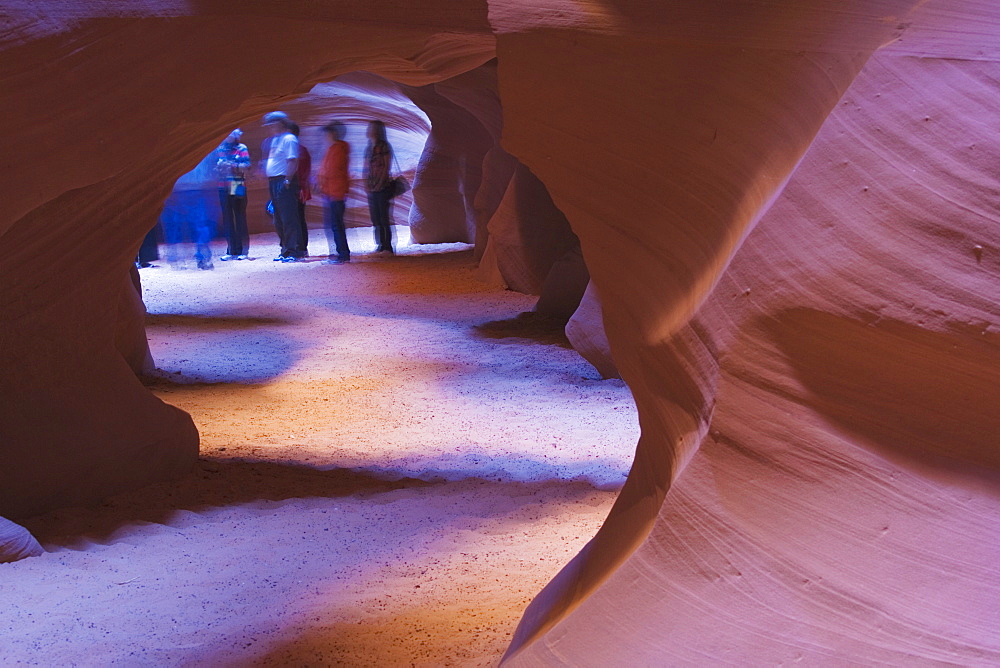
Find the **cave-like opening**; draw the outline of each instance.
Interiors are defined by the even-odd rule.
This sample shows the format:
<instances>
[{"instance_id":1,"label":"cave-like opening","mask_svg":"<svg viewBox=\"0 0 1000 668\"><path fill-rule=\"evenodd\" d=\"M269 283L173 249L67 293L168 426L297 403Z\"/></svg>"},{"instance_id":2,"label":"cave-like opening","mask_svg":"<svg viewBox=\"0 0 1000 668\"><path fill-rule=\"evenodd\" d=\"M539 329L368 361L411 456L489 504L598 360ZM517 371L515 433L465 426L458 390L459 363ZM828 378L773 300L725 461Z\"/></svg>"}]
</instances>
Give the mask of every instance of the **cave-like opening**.
<instances>
[{"instance_id":1,"label":"cave-like opening","mask_svg":"<svg viewBox=\"0 0 1000 668\"><path fill-rule=\"evenodd\" d=\"M230 657L286 661L306 658L347 665L372 660L389 665L413 659L413 637L424 638L426 660L494 660L502 653L524 604L598 528L624 478L638 429L632 398L621 381L606 381L566 343L510 316L534 310L545 277L538 268L512 291L498 285L518 252L510 243L491 261L499 280L482 271L473 209L453 229L468 235L451 242L412 244L407 223L414 219L424 235L437 235L433 205L421 211L409 201L396 203L398 255L390 259L375 257L364 204L357 195L349 232L359 257L347 267L320 263L327 250L319 214L310 210L311 258L291 266L270 262L278 246L264 212L265 188L250 181L251 262L215 262L214 271L176 270L163 260L140 272L149 346L157 368L144 376L152 394L191 415L200 433L200 457L192 476L113 497L101 507L50 513L25 522L30 530L69 564L86 562L95 546L115 563L133 603L154 608L141 632L150 633L180 606L159 601L180 591L202 605L201 627L178 630L187 646L164 652L160 658L212 660L239 636L254 637ZM462 161L439 153L421 161L428 130L410 99L373 88L370 74L346 78L355 89L351 96L334 81L280 107L301 124L303 141L321 156L318 127L334 116L345 123L358 146L368 117L389 115L390 140L401 154L402 170L429 193L422 202L456 202L468 180L441 184L439 169L421 186L420 169L443 159L451 170ZM120 638L137 632L91 612L91 623L107 636ZM252 120L244 125L252 154L264 131ZM526 207L523 195L507 205L507 223ZM203 185L206 206L212 206L215 186L210 176ZM72 656L77 649L69 642L52 655ZM115 609L133 609L114 589ZM216 238L212 254L218 259L226 243ZM534 191L545 188L521 175ZM87 643L104 642L84 632Z\"/></svg>"}]
</instances>

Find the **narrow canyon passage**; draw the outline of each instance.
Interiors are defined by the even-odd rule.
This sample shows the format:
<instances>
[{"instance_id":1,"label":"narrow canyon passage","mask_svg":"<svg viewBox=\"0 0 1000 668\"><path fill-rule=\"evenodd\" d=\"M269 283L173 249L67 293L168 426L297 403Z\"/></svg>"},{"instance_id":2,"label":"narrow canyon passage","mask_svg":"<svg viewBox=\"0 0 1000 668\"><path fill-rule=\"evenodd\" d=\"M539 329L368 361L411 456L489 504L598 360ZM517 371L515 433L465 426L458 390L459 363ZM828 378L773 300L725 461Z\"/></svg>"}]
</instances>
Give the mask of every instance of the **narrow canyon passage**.
<instances>
[{"instance_id":1,"label":"narrow canyon passage","mask_svg":"<svg viewBox=\"0 0 1000 668\"><path fill-rule=\"evenodd\" d=\"M151 347L161 376L150 387L159 397L191 413L202 435L201 457L195 473L182 480L115 497L99 508L60 510L26 523L51 553L0 568L0 659L11 662L154 663L158 665L296 664L323 665L494 665L500 658L525 605L599 528L627 471L639 429L630 394L621 381L605 381L573 351L543 337L500 336L517 332L474 328L530 309L534 298L477 283L468 246L404 246L396 258L378 259L361 252L350 265L274 263L268 235L253 238L252 262L216 262L216 271L172 270L165 265L141 271ZM325 240L313 239L312 253L325 252ZM360 246L371 230L351 230Z\"/></svg>"}]
</instances>

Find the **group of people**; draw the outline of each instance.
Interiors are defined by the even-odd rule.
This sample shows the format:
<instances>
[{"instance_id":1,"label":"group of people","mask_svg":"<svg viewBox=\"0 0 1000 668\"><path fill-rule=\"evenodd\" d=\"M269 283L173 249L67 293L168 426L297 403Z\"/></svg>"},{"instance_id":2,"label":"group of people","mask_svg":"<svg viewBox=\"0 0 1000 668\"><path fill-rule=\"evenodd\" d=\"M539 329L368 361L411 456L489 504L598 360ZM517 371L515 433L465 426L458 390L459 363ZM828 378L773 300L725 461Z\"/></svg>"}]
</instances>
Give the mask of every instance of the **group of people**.
<instances>
[{"instance_id":1,"label":"group of people","mask_svg":"<svg viewBox=\"0 0 1000 668\"><path fill-rule=\"evenodd\" d=\"M350 183L350 145L344 140L346 127L341 122L333 122L323 127L328 147L313 179L311 155L299 139L299 126L282 111L273 111L263 116L263 126L271 128L271 135L262 144L261 170L268 180L270 200L267 204L280 244L280 252L274 261L297 262L307 257L308 231L305 218L305 203L311 199L313 187L323 198L324 222L329 244L328 264L343 264L352 260L344 220ZM220 261L249 260L250 242L247 221L247 181L252 165L247 145L241 143L242 131L238 128L231 132L217 149L214 156L222 223L228 246ZM386 138L386 130L383 121L369 121L367 132L368 142L365 152L363 181L374 231L376 252L394 254L390 202L395 194L395 181L392 175L393 151ZM176 267L176 244L183 239L182 226L172 218L194 217L192 236L197 245L196 258L199 268L211 270L210 230L204 214L194 214L180 206L171 208L171 224L166 226L169 258ZM155 230L144 242L136 262L141 267L150 266L151 258L156 256Z\"/></svg>"},{"instance_id":2,"label":"group of people","mask_svg":"<svg viewBox=\"0 0 1000 668\"><path fill-rule=\"evenodd\" d=\"M350 145L344 140L345 126L336 121L323 127L328 146L315 177L311 179L311 155L298 139L300 127L283 112L274 110L263 117L263 124L271 129L271 135L262 144L263 170L268 180L270 200L267 208L272 214L281 250L275 261L296 262L307 256L308 233L305 221L305 202L312 198L311 189L315 188L324 197L324 221L330 247L327 263L338 264L350 262L351 256L344 221L350 178L349 173ZM246 218L247 197L246 181L251 165L246 145L240 143L241 131L236 128L217 150L217 168L220 176L219 189L223 223L228 243L227 251L220 261L248 259L249 245ZM377 252L393 254L393 245L390 209L394 186L391 170L394 152L387 140L384 123L375 119L368 124L368 143L365 153L363 179L373 226Z\"/></svg>"}]
</instances>

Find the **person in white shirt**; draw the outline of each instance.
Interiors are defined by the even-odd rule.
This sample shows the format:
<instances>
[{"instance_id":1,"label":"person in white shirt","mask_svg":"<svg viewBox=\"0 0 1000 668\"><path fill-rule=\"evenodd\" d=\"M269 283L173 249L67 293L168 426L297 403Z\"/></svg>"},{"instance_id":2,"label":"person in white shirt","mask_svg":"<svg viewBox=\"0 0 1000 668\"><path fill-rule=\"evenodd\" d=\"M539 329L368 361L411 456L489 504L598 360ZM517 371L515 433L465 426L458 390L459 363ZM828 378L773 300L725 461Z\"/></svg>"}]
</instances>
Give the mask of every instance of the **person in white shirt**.
<instances>
[{"instance_id":1,"label":"person in white shirt","mask_svg":"<svg viewBox=\"0 0 1000 668\"><path fill-rule=\"evenodd\" d=\"M269 189L274 211L274 221L281 245L281 252L276 261L295 262L305 258L304 240L302 238L302 223L299 219L299 185L297 175L299 155L299 141L291 132L292 122L284 112L274 111L263 116L263 125L271 127L272 137L266 159L265 172L269 182Z\"/></svg>"}]
</instances>

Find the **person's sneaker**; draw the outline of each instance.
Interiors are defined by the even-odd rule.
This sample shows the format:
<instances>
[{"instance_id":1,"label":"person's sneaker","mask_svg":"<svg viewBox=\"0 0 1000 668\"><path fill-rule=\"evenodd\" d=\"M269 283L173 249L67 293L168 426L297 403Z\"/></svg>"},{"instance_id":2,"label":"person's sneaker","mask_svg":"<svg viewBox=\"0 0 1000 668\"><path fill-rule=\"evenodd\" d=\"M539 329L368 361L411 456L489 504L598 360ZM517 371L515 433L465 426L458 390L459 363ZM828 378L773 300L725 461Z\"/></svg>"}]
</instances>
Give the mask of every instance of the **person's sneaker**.
<instances>
[{"instance_id":1,"label":"person's sneaker","mask_svg":"<svg viewBox=\"0 0 1000 668\"><path fill-rule=\"evenodd\" d=\"M239 260L247 260L249 259L247 255L243 254L244 255L239 255L234 259Z\"/></svg>"},{"instance_id":2,"label":"person's sneaker","mask_svg":"<svg viewBox=\"0 0 1000 668\"><path fill-rule=\"evenodd\" d=\"M280 260L285 263L294 263L299 261L299 258L292 256L287 256L289 257L284 257Z\"/></svg>"},{"instance_id":3,"label":"person's sneaker","mask_svg":"<svg viewBox=\"0 0 1000 668\"><path fill-rule=\"evenodd\" d=\"M349 260L342 260L338 258L333 258L322 261L324 264L337 265L343 264L349 262Z\"/></svg>"},{"instance_id":4,"label":"person's sneaker","mask_svg":"<svg viewBox=\"0 0 1000 668\"><path fill-rule=\"evenodd\" d=\"M202 270L211 270L215 268L212 262L208 261L207 262L199 261L198 264L198 268Z\"/></svg>"},{"instance_id":5,"label":"person's sneaker","mask_svg":"<svg viewBox=\"0 0 1000 668\"><path fill-rule=\"evenodd\" d=\"M228 261L236 258L236 256L229 254L225 254L219 257L220 262L221 261Z\"/></svg>"},{"instance_id":6,"label":"person's sneaker","mask_svg":"<svg viewBox=\"0 0 1000 668\"><path fill-rule=\"evenodd\" d=\"M272 259L275 262L281 262L285 260L286 259L284 256L280 256L280 255Z\"/></svg>"}]
</instances>

